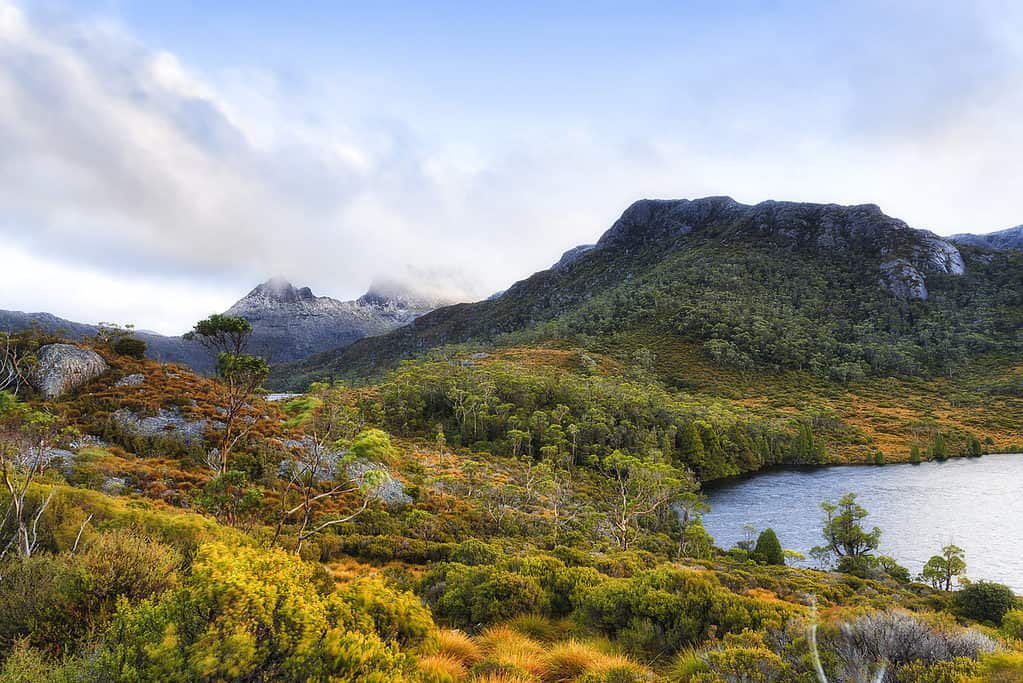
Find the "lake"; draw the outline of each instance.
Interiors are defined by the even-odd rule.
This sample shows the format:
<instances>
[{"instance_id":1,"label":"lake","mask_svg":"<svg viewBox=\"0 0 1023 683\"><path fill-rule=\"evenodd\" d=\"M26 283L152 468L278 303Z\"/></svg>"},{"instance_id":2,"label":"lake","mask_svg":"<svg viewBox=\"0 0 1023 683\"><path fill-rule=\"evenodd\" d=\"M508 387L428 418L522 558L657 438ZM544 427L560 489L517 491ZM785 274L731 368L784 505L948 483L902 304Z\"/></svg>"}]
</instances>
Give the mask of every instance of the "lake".
<instances>
[{"instance_id":1,"label":"lake","mask_svg":"<svg viewBox=\"0 0 1023 683\"><path fill-rule=\"evenodd\" d=\"M926 560L951 542L965 549L968 577L1001 582L1023 595L1023 455L990 455L979 458L962 458L939 462L877 466L840 466L809 469L778 469L721 484L706 491L711 511L704 516L704 525L719 547L728 548L745 537L744 524L751 524L759 531L771 526L785 548L808 554L811 547L823 544L821 533L824 514L819 505L822 500L837 501L845 492L857 492L857 501L871 513L862 523L865 528L879 527L882 531L879 553L892 556L916 577Z\"/></svg>"}]
</instances>

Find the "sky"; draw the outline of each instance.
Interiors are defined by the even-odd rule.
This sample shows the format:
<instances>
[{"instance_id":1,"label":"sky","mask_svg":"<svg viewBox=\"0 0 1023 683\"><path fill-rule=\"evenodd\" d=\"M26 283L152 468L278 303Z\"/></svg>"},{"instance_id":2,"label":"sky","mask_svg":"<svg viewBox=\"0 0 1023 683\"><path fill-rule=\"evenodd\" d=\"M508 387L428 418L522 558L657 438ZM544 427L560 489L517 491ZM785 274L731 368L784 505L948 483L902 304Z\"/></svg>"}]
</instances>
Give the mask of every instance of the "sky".
<instances>
[{"instance_id":1,"label":"sky","mask_svg":"<svg viewBox=\"0 0 1023 683\"><path fill-rule=\"evenodd\" d=\"M573 245L594 242L635 199L728 195L747 204L769 199L880 205L886 213L941 234L994 231L1023 223L1023 4L1006 2L609 2L201 2L152 0L0 1L0 309L45 311L83 322L114 322L176 335L210 313L224 310L258 283L276 275L334 298L354 299L376 282L399 282L447 300L476 300L548 266Z\"/></svg>"}]
</instances>

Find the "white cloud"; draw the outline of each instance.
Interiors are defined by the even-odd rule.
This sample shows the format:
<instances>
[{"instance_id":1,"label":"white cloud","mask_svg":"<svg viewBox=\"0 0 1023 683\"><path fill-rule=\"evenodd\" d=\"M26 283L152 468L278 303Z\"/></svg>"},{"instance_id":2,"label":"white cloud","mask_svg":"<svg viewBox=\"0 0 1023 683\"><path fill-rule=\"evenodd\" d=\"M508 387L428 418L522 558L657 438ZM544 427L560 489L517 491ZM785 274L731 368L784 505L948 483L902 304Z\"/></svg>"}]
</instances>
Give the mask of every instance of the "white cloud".
<instances>
[{"instance_id":1,"label":"white cloud","mask_svg":"<svg viewBox=\"0 0 1023 683\"><path fill-rule=\"evenodd\" d=\"M964 35L923 53L928 69L911 69L896 27L868 46L859 45L853 16L831 63L821 58L824 38L797 42L780 58L739 47L763 39L754 28L741 33L735 45L710 44L705 60L641 101L624 99L612 122L601 110L550 113L537 101L532 119L514 127L515 115L487 117L475 102L470 132L461 135L458 122L418 129L415 110L354 92L321 73L298 86L255 64L203 72L174 52L150 49L113 22L43 22L0 0L0 233L4 259L21 265L0 271L0 308L36 308L90 321L107 318L176 333L214 306L225 307L258 281L277 273L330 296L355 297L373 281L413 280L424 289L460 298L482 297L553 262L563 249L595 239L631 201L641 197L689 197L726 193L748 203L770 198L879 204L889 213L940 232L985 231L1023 222L1016 196L1023 183L1023 137L1015 119L1023 107L1023 55L1003 15L932 20L927 31L962 24Z\"/></svg>"}]
</instances>

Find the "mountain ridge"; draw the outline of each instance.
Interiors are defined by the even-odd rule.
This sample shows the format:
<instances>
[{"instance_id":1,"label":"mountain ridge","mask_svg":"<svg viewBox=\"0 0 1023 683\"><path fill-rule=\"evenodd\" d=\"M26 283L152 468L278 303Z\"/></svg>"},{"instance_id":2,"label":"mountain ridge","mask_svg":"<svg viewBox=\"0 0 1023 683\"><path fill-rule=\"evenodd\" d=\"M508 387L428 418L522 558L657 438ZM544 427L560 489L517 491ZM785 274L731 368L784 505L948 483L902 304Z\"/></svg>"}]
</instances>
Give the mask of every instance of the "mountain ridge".
<instances>
[{"instance_id":1,"label":"mountain ridge","mask_svg":"<svg viewBox=\"0 0 1023 683\"><path fill-rule=\"evenodd\" d=\"M950 300L971 287L980 287L985 301L993 296L993 273L990 260L967 259L953 243L927 230L915 229L872 204L851 206L771 201L748 205L720 196L689 200L639 200L630 205L592 247L572 256L569 261L516 282L497 298L438 309L386 335L316 355L297 365L279 368L270 379L273 386L295 388L314 378L368 376L436 347L471 342L491 343L503 335L536 336L564 334L605 337L635 313L637 296L654 298L641 306L665 309L644 322L708 345L708 354L734 358L751 368L758 356L772 367L800 367L811 360L813 341L803 329L776 329L774 336L800 338L783 355L772 352L771 333L753 329L735 317L754 319L750 301L742 301L735 288L758 289L756 312L771 320L780 306L792 314L771 324L788 325L792 321L832 337L820 363L848 364L851 373L871 372L918 373L947 361L932 359L934 342L929 340L918 317L970 316L962 303ZM720 299L728 300L730 318L711 325ZM767 337L752 354L742 348L752 335ZM810 304L801 294L802 281L814 289ZM854 329L853 322L869 326L867 333Z\"/></svg>"},{"instance_id":2,"label":"mountain ridge","mask_svg":"<svg viewBox=\"0 0 1023 683\"><path fill-rule=\"evenodd\" d=\"M423 313L437 306L438 302L394 286L374 285L357 300L345 301L315 295L309 287L296 287L284 278L274 277L258 285L226 310L224 314L245 318L253 327L248 351L267 357L272 362L296 361L318 352L343 346L363 337L382 333L406 324ZM157 361L179 363L201 372L213 371L213 359L201 346L177 336L137 330L132 334L147 343L147 357ZM100 333L100 325L67 320L47 312L30 312L0 310L0 329L15 331L32 328L33 323L50 332L62 330L72 338L80 340Z\"/></svg>"},{"instance_id":3,"label":"mountain ridge","mask_svg":"<svg viewBox=\"0 0 1023 683\"><path fill-rule=\"evenodd\" d=\"M952 242L981 248L998 250L1015 249L1023 249L1023 224L1008 229L982 234L961 233L953 235L948 238Z\"/></svg>"}]
</instances>

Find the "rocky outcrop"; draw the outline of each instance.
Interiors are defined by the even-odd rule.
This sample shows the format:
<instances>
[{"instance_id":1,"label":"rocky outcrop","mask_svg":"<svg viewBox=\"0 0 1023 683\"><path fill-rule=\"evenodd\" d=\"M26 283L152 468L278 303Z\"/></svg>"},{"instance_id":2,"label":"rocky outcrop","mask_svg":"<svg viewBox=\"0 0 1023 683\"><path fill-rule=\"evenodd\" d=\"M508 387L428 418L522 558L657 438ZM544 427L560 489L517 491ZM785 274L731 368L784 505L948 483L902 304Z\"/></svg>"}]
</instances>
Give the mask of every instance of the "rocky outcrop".
<instances>
[{"instance_id":1,"label":"rocky outcrop","mask_svg":"<svg viewBox=\"0 0 1023 683\"><path fill-rule=\"evenodd\" d=\"M926 300L928 296L925 280L922 274L910 263L902 259L897 259L880 264L881 273L880 284L896 297L902 299L915 299Z\"/></svg>"},{"instance_id":2,"label":"rocky outcrop","mask_svg":"<svg viewBox=\"0 0 1023 683\"><path fill-rule=\"evenodd\" d=\"M388 505L406 504L412 502L411 498L405 491L404 487L400 481L393 477L387 468L381 464L362 461L354 461L346 465L346 474L351 480L361 485L367 483L370 479L370 473L377 480L370 488L368 495Z\"/></svg>"},{"instance_id":3,"label":"rocky outcrop","mask_svg":"<svg viewBox=\"0 0 1023 683\"><path fill-rule=\"evenodd\" d=\"M30 376L30 384L47 399L53 399L75 389L108 371L109 367L105 360L95 351L68 344L50 344L40 348L37 354L37 363Z\"/></svg>"},{"instance_id":4,"label":"rocky outcrop","mask_svg":"<svg viewBox=\"0 0 1023 683\"><path fill-rule=\"evenodd\" d=\"M126 376L117 381L114 386L117 387L134 387L142 385L145 380L145 376L141 373L134 373Z\"/></svg>"},{"instance_id":5,"label":"rocky outcrop","mask_svg":"<svg viewBox=\"0 0 1023 683\"><path fill-rule=\"evenodd\" d=\"M191 420L184 416L178 408L161 408L153 416L140 416L127 408L122 408L112 413L111 418L116 424L129 433L150 438L167 437L177 440L186 445L201 441L209 425L207 420Z\"/></svg>"},{"instance_id":6,"label":"rocky outcrop","mask_svg":"<svg viewBox=\"0 0 1023 683\"><path fill-rule=\"evenodd\" d=\"M593 249L597 245L591 244L584 244L575 247L564 252L559 261L552 266L552 270L556 270L564 268L576 262L582 256Z\"/></svg>"},{"instance_id":7,"label":"rocky outcrop","mask_svg":"<svg viewBox=\"0 0 1023 683\"><path fill-rule=\"evenodd\" d=\"M964 260L955 245L929 231L911 228L901 220L885 215L878 206L871 204L849 206L790 202L767 201L752 206L739 203L728 197L709 197L695 200L640 200L628 208L621 217L599 240L596 249L632 250L653 243L662 244L683 238L704 236L724 241L752 241L779 246L795 251L813 252L853 263L859 268L878 268L880 281L895 297L926 299L926 277L928 273L960 275L965 272Z\"/></svg>"}]
</instances>

